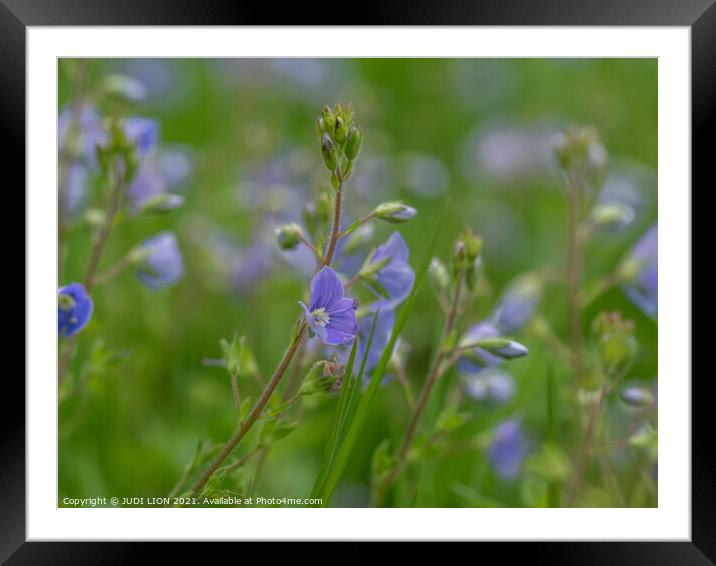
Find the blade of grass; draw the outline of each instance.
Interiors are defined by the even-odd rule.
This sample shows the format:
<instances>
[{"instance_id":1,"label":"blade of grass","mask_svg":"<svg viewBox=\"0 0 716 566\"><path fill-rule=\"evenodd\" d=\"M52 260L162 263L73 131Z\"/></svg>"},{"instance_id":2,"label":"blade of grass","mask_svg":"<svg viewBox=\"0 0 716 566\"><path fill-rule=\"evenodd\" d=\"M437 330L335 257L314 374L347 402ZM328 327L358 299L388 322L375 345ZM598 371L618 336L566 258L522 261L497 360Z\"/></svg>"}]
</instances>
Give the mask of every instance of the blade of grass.
<instances>
[{"instance_id":1,"label":"blade of grass","mask_svg":"<svg viewBox=\"0 0 716 566\"><path fill-rule=\"evenodd\" d=\"M355 340L352 347L344 375L348 376L344 385L341 389L335 413L334 421L324 453L320 470L317 476L313 487L311 493L312 498L316 497L322 485L333 458L338 441L337 433L338 431L338 425L346 409L349 395L355 358L357 349L358 341Z\"/></svg>"},{"instance_id":2,"label":"blade of grass","mask_svg":"<svg viewBox=\"0 0 716 566\"><path fill-rule=\"evenodd\" d=\"M447 202L437 224L424 259L417 274L412 292L399 312L388 344L383 352L367 389L361 398L353 418L341 444L333 464L328 471L323 487L318 495L322 500L322 507L328 506L330 500L350 458L367 419L368 412L387 368L396 341L405 325L416 295L426 275L431 262L448 205Z\"/></svg>"},{"instance_id":3,"label":"blade of grass","mask_svg":"<svg viewBox=\"0 0 716 566\"><path fill-rule=\"evenodd\" d=\"M358 376L354 377L352 372L353 364L351 364L350 372L346 369L345 383L342 389L335 421L331 434L331 438L325 455L326 459L322 468L322 472L316 480L313 491L319 492L325 480L325 471L329 469L335 458L338 447L344 436L346 425L350 420L355 411L356 404L368 357L373 340L380 307L374 315L369 336L364 351ZM359 339L355 339L351 355L355 358L355 352Z\"/></svg>"}]
</instances>

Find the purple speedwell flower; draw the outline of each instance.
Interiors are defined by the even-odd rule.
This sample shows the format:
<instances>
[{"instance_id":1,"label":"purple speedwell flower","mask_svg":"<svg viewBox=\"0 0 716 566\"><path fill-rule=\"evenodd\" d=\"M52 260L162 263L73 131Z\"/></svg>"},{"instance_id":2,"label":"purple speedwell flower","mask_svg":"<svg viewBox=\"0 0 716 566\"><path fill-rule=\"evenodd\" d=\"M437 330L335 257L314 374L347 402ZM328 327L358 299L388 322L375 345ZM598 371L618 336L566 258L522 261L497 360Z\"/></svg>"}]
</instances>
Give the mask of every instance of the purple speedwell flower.
<instances>
[{"instance_id":1,"label":"purple speedwell flower","mask_svg":"<svg viewBox=\"0 0 716 566\"><path fill-rule=\"evenodd\" d=\"M107 142L108 134L101 117L93 106L84 105L77 112L71 105L64 108L58 118L58 146L61 155L69 153L71 158L80 160L85 165L92 168L96 163L96 147Z\"/></svg>"},{"instance_id":2,"label":"purple speedwell flower","mask_svg":"<svg viewBox=\"0 0 716 566\"><path fill-rule=\"evenodd\" d=\"M141 264L137 267L137 276L149 287L155 289L166 287L178 281L183 274L183 261L175 235L171 232L164 232L145 240L139 247L140 252L143 256Z\"/></svg>"},{"instance_id":3,"label":"purple speedwell flower","mask_svg":"<svg viewBox=\"0 0 716 566\"><path fill-rule=\"evenodd\" d=\"M358 329L355 313L358 302L354 299L344 297L344 287L338 275L330 267L324 266L312 279L310 289L310 303L308 307L302 302L299 302L304 310L307 322L312 333L318 336L322 342L328 345L336 345L347 344L353 341L357 335Z\"/></svg>"},{"instance_id":4,"label":"purple speedwell flower","mask_svg":"<svg viewBox=\"0 0 716 566\"><path fill-rule=\"evenodd\" d=\"M159 136L159 123L150 119L135 117L125 119L124 126L124 131L128 139L136 144L137 151L140 156L144 156L150 152L157 144Z\"/></svg>"},{"instance_id":5,"label":"purple speedwell flower","mask_svg":"<svg viewBox=\"0 0 716 566\"><path fill-rule=\"evenodd\" d=\"M149 205L153 205L155 210L164 211L171 210L183 204L183 196L169 192L178 187L191 175L192 165L188 154L181 150L161 150L153 153L143 160L127 192L130 199L133 210L137 211Z\"/></svg>"},{"instance_id":6,"label":"purple speedwell flower","mask_svg":"<svg viewBox=\"0 0 716 566\"><path fill-rule=\"evenodd\" d=\"M93 309L93 301L82 284L78 283L72 283L58 290L58 333L68 338L80 332L87 324L91 317Z\"/></svg>"},{"instance_id":7,"label":"purple speedwell flower","mask_svg":"<svg viewBox=\"0 0 716 566\"><path fill-rule=\"evenodd\" d=\"M481 348L477 347L463 354L458 361L458 369L461 373L468 374L476 374L490 367L496 366L500 364L501 358ZM499 337L500 333L494 325L488 322L480 322L470 328L464 337L460 342L467 344L482 339Z\"/></svg>"},{"instance_id":8,"label":"purple speedwell flower","mask_svg":"<svg viewBox=\"0 0 716 566\"><path fill-rule=\"evenodd\" d=\"M491 401L497 404L504 404L510 401L514 396L516 389L514 381L511 375L505 372L495 368L481 374L470 376L466 383L466 391L470 397L477 401Z\"/></svg>"},{"instance_id":9,"label":"purple speedwell flower","mask_svg":"<svg viewBox=\"0 0 716 566\"><path fill-rule=\"evenodd\" d=\"M368 285L374 284L388 300L383 305L383 309L393 309L405 300L410 293L415 279L415 274L408 262L409 252L406 242L398 232L394 232L384 244L379 246L360 271Z\"/></svg>"},{"instance_id":10,"label":"purple speedwell flower","mask_svg":"<svg viewBox=\"0 0 716 566\"><path fill-rule=\"evenodd\" d=\"M377 316L377 320L372 342L368 351L365 369L366 373L371 371L377 366L378 362L390 339L395 321L395 311L391 309L386 309L384 304ZM374 319L375 313L370 313L360 319L358 323L358 328L359 342L356 357L356 361L357 367L360 367L370 335Z\"/></svg>"},{"instance_id":11,"label":"purple speedwell flower","mask_svg":"<svg viewBox=\"0 0 716 566\"><path fill-rule=\"evenodd\" d=\"M632 302L648 315L653 317L657 314L658 306L658 234L657 225L653 225L642 237L633 248L629 255L626 263L635 267L636 273L624 287L625 292Z\"/></svg>"},{"instance_id":12,"label":"purple speedwell flower","mask_svg":"<svg viewBox=\"0 0 716 566\"><path fill-rule=\"evenodd\" d=\"M518 332L531 320L538 305L541 289L540 281L535 276L523 276L509 286L498 304L493 319L497 327L505 334L512 334Z\"/></svg>"},{"instance_id":13,"label":"purple speedwell flower","mask_svg":"<svg viewBox=\"0 0 716 566\"><path fill-rule=\"evenodd\" d=\"M519 474L526 451L526 443L521 425L516 419L511 419L502 423L496 427L492 443L489 448L489 459L492 466L496 473L505 479L513 479Z\"/></svg>"}]
</instances>

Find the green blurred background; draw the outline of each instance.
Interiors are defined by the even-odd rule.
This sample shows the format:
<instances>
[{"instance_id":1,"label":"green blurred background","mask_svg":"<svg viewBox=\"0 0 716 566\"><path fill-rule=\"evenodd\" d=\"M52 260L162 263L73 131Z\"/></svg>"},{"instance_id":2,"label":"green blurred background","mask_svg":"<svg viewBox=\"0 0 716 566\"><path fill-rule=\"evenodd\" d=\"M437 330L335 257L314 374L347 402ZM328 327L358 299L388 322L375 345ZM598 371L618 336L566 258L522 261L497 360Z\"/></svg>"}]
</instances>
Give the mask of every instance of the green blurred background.
<instances>
[{"instance_id":1,"label":"green blurred background","mask_svg":"<svg viewBox=\"0 0 716 566\"><path fill-rule=\"evenodd\" d=\"M275 248L272 230L283 221L300 221L300 207L328 180L315 140L314 121L324 103L352 102L365 140L354 178L347 184L346 213L354 219L381 202L400 198L419 209L417 218L397 228L409 244L412 266L418 267L446 196L452 203L438 241L438 254L446 259L459 230L466 225L484 237L483 282L479 299L463 319L462 329L488 315L503 288L518 274L546 266L563 267L566 250L567 206L550 163L549 145L553 134L572 124L594 125L610 155L608 187L634 204L636 221L619 233L600 233L587 250L586 278L606 274L657 217L657 60L630 59L448 59L93 60L89 68L88 93L115 72L133 77L146 87L146 97L132 108L132 114L159 120L161 147L179 149L187 158L192 172L178 190L186 199L183 207L167 215L140 217L112 232L101 266L108 267L144 238L169 229L176 233L185 263L184 278L172 288L152 292L128 270L94 291L95 311L90 325L80 334L71 376L83 383L60 408L59 497L168 495L201 439L227 440L237 424L226 370L202 364L203 357L219 358L219 339L245 334L264 375L270 375L283 352L310 279L312 264ZM483 450L427 459L407 473L407 481L419 486L416 506L543 506L543 487L526 472L509 482L492 473ZM325 395L293 409L302 425L268 451L254 487L254 495L304 497L310 493L331 424L336 397ZM547 348L528 336L520 336L531 354L504 367L513 375L518 392L506 406L489 406L466 399L464 407L474 415L460 435L479 435L507 417L519 416L535 450L545 436L545 377L549 368L563 385L570 379L569 370L554 363ZM386 437L398 443L410 414L398 383L383 387L333 503L339 506L368 506L371 451ZM421 289L403 337L411 346L407 372L416 391L422 383L442 322L440 309L428 285ZM657 326L615 289L596 302L585 316L585 327L601 310L618 310L635 322L641 353L628 379L656 383ZM60 285L82 280L90 249L90 232L80 215L60 240ZM614 458L630 505L656 504L644 495L640 470L626 454ZM539 311L561 336L566 334L564 288L557 284L547 286ZM566 453L573 454L580 440L574 406L567 398L559 412L559 439ZM59 109L70 103L76 60L59 61ZM435 394L426 422L436 417L443 396L460 381L452 372ZM590 478L593 506L604 502L599 474ZM613 418L629 427L637 426L623 408L612 405ZM377 224L375 244L382 243L396 227ZM258 387L250 379L240 384L242 395L257 397ZM105 196L100 191L87 195L87 207L101 207Z\"/></svg>"}]
</instances>

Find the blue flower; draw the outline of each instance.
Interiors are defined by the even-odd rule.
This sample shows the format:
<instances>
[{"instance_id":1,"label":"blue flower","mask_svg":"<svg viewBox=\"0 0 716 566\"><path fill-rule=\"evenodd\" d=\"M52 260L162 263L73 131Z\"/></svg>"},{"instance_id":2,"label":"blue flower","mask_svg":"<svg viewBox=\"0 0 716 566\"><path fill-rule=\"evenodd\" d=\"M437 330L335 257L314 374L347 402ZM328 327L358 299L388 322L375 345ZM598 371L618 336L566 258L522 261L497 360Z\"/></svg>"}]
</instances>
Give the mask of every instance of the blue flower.
<instances>
[{"instance_id":1,"label":"blue flower","mask_svg":"<svg viewBox=\"0 0 716 566\"><path fill-rule=\"evenodd\" d=\"M145 240L140 246L140 251L143 255L143 260L137 269L137 275L149 288L158 289L168 286L178 281L182 276L184 271L182 258L175 235L171 232L163 232L153 237Z\"/></svg>"},{"instance_id":2,"label":"blue flower","mask_svg":"<svg viewBox=\"0 0 716 566\"><path fill-rule=\"evenodd\" d=\"M468 352L458 360L458 369L461 373L468 374L476 374L490 367L496 366L500 364L501 358L488 352L481 348L476 347ZM500 333L496 327L489 322L480 322L469 329L465 336L460 342L466 343L473 342L482 339L499 337Z\"/></svg>"},{"instance_id":3,"label":"blue flower","mask_svg":"<svg viewBox=\"0 0 716 566\"><path fill-rule=\"evenodd\" d=\"M125 134L130 141L136 144L137 151L140 156L144 156L150 152L157 144L159 136L159 127L158 122L150 119L135 117L125 119L124 126Z\"/></svg>"},{"instance_id":4,"label":"blue flower","mask_svg":"<svg viewBox=\"0 0 716 566\"><path fill-rule=\"evenodd\" d=\"M91 317L93 309L93 301L82 284L78 283L71 283L70 285L63 287L58 290L58 333L68 338L80 332L87 324Z\"/></svg>"},{"instance_id":5,"label":"blue flower","mask_svg":"<svg viewBox=\"0 0 716 566\"><path fill-rule=\"evenodd\" d=\"M367 373L371 371L377 366L378 362L390 339L395 321L395 310L388 309L383 306L377 316L377 320L372 342L367 357L365 371ZM360 319L358 323L358 328L359 342L356 357L356 370L360 367L369 338L375 313L370 313Z\"/></svg>"},{"instance_id":6,"label":"blue flower","mask_svg":"<svg viewBox=\"0 0 716 566\"><path fill-rule=\"evenodd\" d=\"M490 462L496 473L505 479L513 479L519 474L526 451L526 443L520 423L514 419L510 419L497 426L494 432L493 440L489 448L488 453Z\"/></svg>"},{"instance_id":7,"label":"blue flower","mask_svg":"<svg viewBox=\"0 0 716 566\"><path fill-rule=\"evenodd\" d=\"M410 293L415 279L415 274L412 268L408 263L409 251L406 243L398 232L394 232L384 244L378 247L370 259L368 264L363 267L361 271L367 274L366 279L370 286L371 281L376 284L387 296L388 301L384 303L383 309L393 309L405 300Z\"/></svg>"},{"instance_id":8,"label":"blue flower","mask_svg":"<svg viewBox=\"0 0 716 566\"><path fill-rule=\"evenodd\" d=\"M637 273L624 287L625 292L632 302L640 308L648 315L653 317L657 314L658 306L658 234L657 225L653 225L637 243L629 254L628 262L637 267Z\"/></svg>"},{"instance_id":9,"label":"blue flower","mask_svg":"<svg viewBox=\"0 0 716 566\"><path fill-rule=\"evenodd\" d=\"M58 147L61 155L71 151L70 158L79 160L85 165L91 167L96 166L96 146L105 144L108 138L108 134L101 117L93 106L85 105L76 112L72 106L66 107L58 117ZM76 136L73 140L70 135ZM71 124L76 120L75 125Z\"/></svg>"},{"instance_id":10,"label":"blue flower","mask_svg":"<svg viewBox=\"0 0 716 566\"><path fill-rule=\"evenodd\" d=\"M541 289L540 281L534 276L523 276L509 286L497 306L493 318L495 325L505 334L512 334L521 330L532 318L538 305Z\"/></svg>"},{"instance_id":11,"label":"blue flower","mask_svg":"<svg viewBox=\"0 0 716 566\"><path fill-rule=\"evenodd\" d=\"M515 394L516 388L514 381L511 375L498 369L493 369L481 374L470 376L466 384L466 391L470 397L477 401L492 401L498 404L504 404L511 400Z\"/></svg>"},{"instance_id":12,"label":"blue flower","mask_svg":"<svg viewBox=\"0 0 716 566\"><path fill-rule=\"evenodd\" d=\"M168 191L180 185L190 176L192 168L191 162L186 152L178 150L156 152L142 161L140 166L132 182L127 191L134 211L140 210L161 195L166 195L157 210L170 210L180 205L184 201L180 195L172 194Z\"/></svg>"},{"instance_id":13,"label":"blue flower","mask_svg":"<svg viewBox=\"0 0 716 566\"><path fill-rule=\"evenodd\" d=\"M312 279L310 289L310 300L308 308L302 301L300 304L304 310L307 322L311 331L324 343L328 345L336 345L347 344L353 341L357 335L358 329L355 313L358 302L354 299L344 297L344 287L339 277L331 268L326 266L321 269Z\"/></svg>"}]
</instances>

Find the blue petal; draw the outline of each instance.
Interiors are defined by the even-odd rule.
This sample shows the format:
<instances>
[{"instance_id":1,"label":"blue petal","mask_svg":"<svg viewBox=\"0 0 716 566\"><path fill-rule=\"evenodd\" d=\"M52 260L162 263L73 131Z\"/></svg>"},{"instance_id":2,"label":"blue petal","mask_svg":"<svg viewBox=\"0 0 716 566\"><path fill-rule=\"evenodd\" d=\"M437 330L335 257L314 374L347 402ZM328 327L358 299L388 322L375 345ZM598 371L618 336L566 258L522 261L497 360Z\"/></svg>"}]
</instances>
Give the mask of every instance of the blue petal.
<instances>
[{"instance_id":1,"label":"blue petal","mask_svg":"<svg viewBox=\"0 0 716 566\"><path fill-rule=\"evenodd\" d=\"M343 285L339 277L331 268L326 266L321 269L314 277L311 282L310 299L310 310L311 312L318 308L324 308L328 311L330 307L342 300L344 296L344 290Z\"/></svg>"},{"instance_id":2,"label":"blue petal","mask_svg":"<svg viewBox=\"0 0 716 566\"><path fill-rule=\"evenodd\" d=\"M151 254L137 270L137 276L150 288L156 289L168 286L176 282L182 277L184 270L182 257L174 233L166 231L144 241L142 245Z\"/></svg>"},{"instance_id":3,"label":"blue petal","mask_svg":"<svg viewBox=\"0 0 716 566\"><path fill-rule=\"evenodd\" d=\"M351 308L331 315L329 322L326 326L322 328L325 332L325 337L321 336L322 341L328 345L338 345L350 343L354 340L358 331L358 327L355 315L355 311Z\"/></svg>"},{"instance_id":4,"label":"blue petal","mask_svg":"<svg viewBox=\"0 0 716 566\"><path fill-rule=\"evenodd\" d=\"M495 430L494 438L489 450L489 456L492 466L499 475L506 479L513 479L519 474L526 451L525 441L520 423L516 420L512 419L501 423Z\"/></svg>"},{"instance_id":5,"label":"blue petal","mask_svg":"<svg viewBox=\"0 0 716 566\"><path fill-rule=\"evenodd\" d=\"M372 260L375 261L388 257L392 258L391 262L407 263L409 256L409 251L406 242L398 232L393 232L385 244L378 247Z\"/></svg>"}]
</instances>

